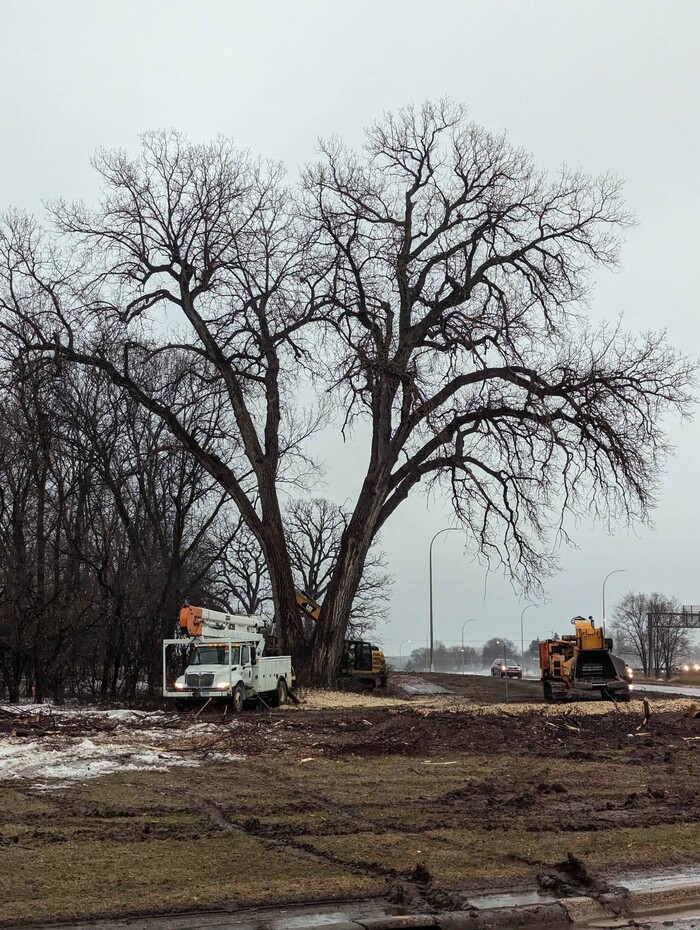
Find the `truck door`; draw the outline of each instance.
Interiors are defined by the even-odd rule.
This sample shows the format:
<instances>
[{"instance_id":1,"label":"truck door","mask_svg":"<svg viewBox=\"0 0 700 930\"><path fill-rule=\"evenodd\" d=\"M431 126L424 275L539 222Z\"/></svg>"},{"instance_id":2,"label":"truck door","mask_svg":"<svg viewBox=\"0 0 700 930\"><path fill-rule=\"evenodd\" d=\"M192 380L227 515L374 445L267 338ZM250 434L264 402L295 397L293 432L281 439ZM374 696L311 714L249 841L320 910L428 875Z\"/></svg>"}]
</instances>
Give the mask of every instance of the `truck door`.
<instances>
[{"instance_id":1,"label":"truck door","mask_svg":"<svg viewBox=\"0 0 700 930\"><path fill-rule=\"evenodd\" d=\"M251 656L250 647L244 644L241 648L241 678L244 684L248 688L253 688L253 669L251 661Z\"/></svg>"}]
</instances>

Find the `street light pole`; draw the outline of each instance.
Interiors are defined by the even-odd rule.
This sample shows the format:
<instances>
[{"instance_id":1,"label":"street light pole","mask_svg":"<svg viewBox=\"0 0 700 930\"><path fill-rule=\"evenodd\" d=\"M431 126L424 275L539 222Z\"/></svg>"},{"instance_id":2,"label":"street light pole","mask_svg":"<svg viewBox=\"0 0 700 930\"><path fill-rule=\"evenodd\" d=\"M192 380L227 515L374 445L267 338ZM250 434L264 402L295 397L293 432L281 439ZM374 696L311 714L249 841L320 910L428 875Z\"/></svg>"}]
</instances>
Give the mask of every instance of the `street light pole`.
<instances>
[{"instance_id":1,"label":"street light pole","mask_svg":"<svg viewBox=\"0 0 700 930\"><path fill-rule=\"evenodd\" d=\"M538 606L533 604L528 604L522 611L520 620L521 642L521 660L524 664L524 626L523 621L525 610Z\"/></svg>"},{"instance_id":2,"label":"street light pole","mask_svg":"<svg viewBox=\"0 0 700 930\"><path fill-rule=\"evenodd\" d=\"M410 644L412 640L408 639L410 640L401 641L400 643L399 650L399 670L401 670L402 648L403 645L407 643Z\"/></svg>"},{"instance_id":3,"label":"street light pole","mask_svg":"<svg viewBox=\"0 0 700 930\"><path fill-rule=\"evenodd\" d=\"M452 531L457 531L457 527L448 527L441 530L436 533L431 540L429 548L429 671L434 672L434 637L433 614L433 591L432 568L432 550L433 544L437 537L444 533Z\"/></svg>"},{"instance_id":4,"label":"street light pole","mask_svg":"<svg viewBox=\"0 0 700 930\"><path fill-rule=\"evenodd\" d=\"M508 701L508 683L507 664L506 645L505 641L502 641L496 638L495 643L503 646L503 667L504 671L502 675L505 680L505 698L506 704Z\"/></svg>"},{"instance_id":5,"label":"street light pole","mask_svg":"<svg viewBox=\"0 0 700 930\"><path fill-rule=\"evenodd\" d=\"M462 669L462 675L464 675L464 629L467 624L471 622L476 622L476 618L472 618L464 621L462 625L461 634L461 647Z\"/></svg>"},{"instance_id":6,"label":"street light pole","mask_svg":"<svg viewBox=\"0 0 700 930\"><path fill-rule=\"evenodd\" d=\"M621 569L619 570L614 570L608 573L603 581L602 588L602 621L604 637L606 632L606 619L605 596L605 585L609 577L617 573L623 573L627 570Z\"/></svg>"}]
</instances>

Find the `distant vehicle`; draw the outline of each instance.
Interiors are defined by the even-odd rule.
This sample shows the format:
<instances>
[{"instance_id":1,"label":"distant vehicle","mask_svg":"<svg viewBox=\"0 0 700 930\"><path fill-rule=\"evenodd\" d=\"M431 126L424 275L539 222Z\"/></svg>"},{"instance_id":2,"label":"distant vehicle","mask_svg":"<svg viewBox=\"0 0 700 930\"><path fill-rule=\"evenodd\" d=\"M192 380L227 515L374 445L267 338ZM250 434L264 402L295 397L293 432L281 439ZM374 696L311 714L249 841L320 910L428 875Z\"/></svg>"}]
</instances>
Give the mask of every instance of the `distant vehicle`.
<instances>
[{"instance_id":1,"label":"distant vehicle","mask_svg":"<svg viewBox=\"0 0 700 930\"><path fill-rule=\"evenodd\" d=\"M700 671L700 663L694 662L685 662L676 666L676 672L683 673L696 672Z\"/></svg>"},{"instance_id":2,"label":"distant vehicle","mask_svg":"<svg viewBox=\"0 0 700 930\"><path fill-rule=\"evenodd\" d=\"M512 660L498 658L494 661L491 667L491 675L496 676L512 678L522 678L523 671L521 666Z\"/></svg>"}]
</instances>

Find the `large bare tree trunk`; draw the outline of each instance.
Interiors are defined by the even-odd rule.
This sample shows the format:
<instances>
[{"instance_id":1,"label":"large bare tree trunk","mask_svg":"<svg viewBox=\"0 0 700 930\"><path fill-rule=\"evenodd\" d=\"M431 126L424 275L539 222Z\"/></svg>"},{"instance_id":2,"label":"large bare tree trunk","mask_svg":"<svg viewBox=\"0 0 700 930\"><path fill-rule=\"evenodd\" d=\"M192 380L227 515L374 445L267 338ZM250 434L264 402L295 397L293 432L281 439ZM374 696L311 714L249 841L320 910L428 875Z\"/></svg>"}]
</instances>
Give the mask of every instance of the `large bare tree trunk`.
<instances>
[{"instance_id":1,"label":"large bare tree trunk","mask_svg":"<svg viewBox=\"0 0 700 930\"><path fill-rule=\"evenodd\" d=\"M372 545L385 492L380 483L374 480L366 480L362 489L353 515L342 537L340 551L322 607L321 618L312 641L313 646L309 661L309 677L315 683L333 686L340 668L344 641L354 599L360 585L368 553Z\"/></svg>"}]
</instances>

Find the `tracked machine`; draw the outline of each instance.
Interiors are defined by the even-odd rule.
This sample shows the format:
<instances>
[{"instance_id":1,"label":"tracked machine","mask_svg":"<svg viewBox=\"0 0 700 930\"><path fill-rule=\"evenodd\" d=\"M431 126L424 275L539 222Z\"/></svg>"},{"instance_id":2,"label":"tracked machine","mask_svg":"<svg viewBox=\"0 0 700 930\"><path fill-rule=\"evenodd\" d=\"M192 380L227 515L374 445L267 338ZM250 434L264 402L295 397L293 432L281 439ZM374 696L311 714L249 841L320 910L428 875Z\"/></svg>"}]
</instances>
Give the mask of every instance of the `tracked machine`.
<instances>
[{"instance_id":1,"label":"tracked machine","mask_svg":"<svg viewBox=\"0 0 700 930\"><path fill-rule=\"evenodd\" d=\"M612 653L613 644L612 639L606 638L601 627L595 627L593 621L579 616L571 619L576 633L539 642L539 655L544 698L548 702L566 701L576 696L585 696L605 700L629 702L631 672L625 665L624 661Z\"/></svg>"},{"instance_id":2,"label":"tracked machine","mask_svg":"<svg viewBox=\"0 0 700 930\"><path fill-rule=\"evenodd\" d=\"M387 672L385 659L383 651L376 646L368 642L360 640L345 640L339 673L338 684L340 688L356 683L362 687L386 687L387 679ZM302 590L296 588L296 600L300 610L314 621L318 620L321 614L321 606L312 598Z\"/></svg>"}]
</instances>

